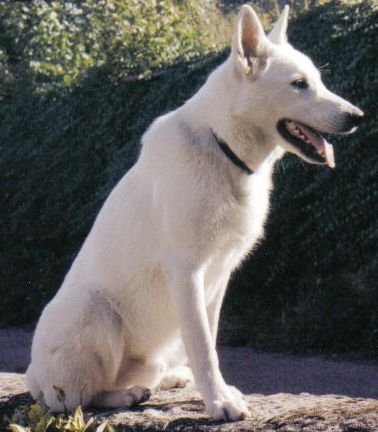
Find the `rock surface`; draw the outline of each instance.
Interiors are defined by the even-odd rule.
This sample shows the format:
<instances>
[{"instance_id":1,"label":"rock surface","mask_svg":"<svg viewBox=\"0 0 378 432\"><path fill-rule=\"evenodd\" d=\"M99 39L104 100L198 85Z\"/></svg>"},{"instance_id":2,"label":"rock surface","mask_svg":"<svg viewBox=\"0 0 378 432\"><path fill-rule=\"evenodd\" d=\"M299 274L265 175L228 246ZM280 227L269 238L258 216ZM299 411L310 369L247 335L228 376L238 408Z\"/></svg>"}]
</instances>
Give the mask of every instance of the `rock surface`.
<instances>
[{"instance_id":1,"label":"rock surface","mask_svg":"<svg viewBox=\"0 0 378 432\"><path fill-rule=\"evenodd\" d=\"M121 431L207 431L243 431L266 432L270 431L291 432L297 431L312 432L324 431L331 432L378 432L378 400L363 398L352 398L336 395L324 395L320 396L304 393L297 395L286 393L280 393L267 396L256 394L246 396L251 412L251 416L248 420L237 422L222 422L210 420L204 410L204 405L197 391L188 388L160 392L153 395L150 400L132 410L119 409L92 413L100 420L109 419L111 424ZM11 414L17 406L31 402L30 396L26 393L25 376L21 374L0 373L0 416Z\"/></svg>"},{"instance_id":2,"label":"rock surface","mask_svg":"<svg viewBox=\"0 0 378 432\"><path fill-rule=\"evenodd\" d=\"M261 353L247 347L234 347L220 346L217 348L222 373L227 383L235 386L245 394L256 393L269 395L282 392L296 394L303 393L320 394L340 394L355 398L360 397L378 399L378 360L370 361L366 360L356 361L337 358L327 358L319 356L295 356L279 353ZM9 329L0 329L0 372L11 372L24 373L30 361L32 333L26 329L7 328Z\"/></svg>"}]
</instances>

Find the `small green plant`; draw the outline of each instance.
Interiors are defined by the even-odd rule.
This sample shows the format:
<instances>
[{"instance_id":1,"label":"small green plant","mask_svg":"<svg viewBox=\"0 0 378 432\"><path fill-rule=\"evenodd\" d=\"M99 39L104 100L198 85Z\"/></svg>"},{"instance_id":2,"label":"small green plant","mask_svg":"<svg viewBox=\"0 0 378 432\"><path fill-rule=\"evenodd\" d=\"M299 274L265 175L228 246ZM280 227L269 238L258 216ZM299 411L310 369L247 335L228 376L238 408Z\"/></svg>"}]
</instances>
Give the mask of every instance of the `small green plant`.
<instances>
[{"instance_id":1,"label":"small green plant","mask_svg":"<svg viewBox=\"0 0 378 432\"><path fill-rule=\"evenodd\" d=\"M93 416L86 419L80 406L75 411L70 414L63 414L55 415L40 403L36 403L29 406L24 406L17 408L14 414L8 422L8 429L13 432L89 432L115 432L107 420L98 424Z\"/></svg>"}]
</instances>

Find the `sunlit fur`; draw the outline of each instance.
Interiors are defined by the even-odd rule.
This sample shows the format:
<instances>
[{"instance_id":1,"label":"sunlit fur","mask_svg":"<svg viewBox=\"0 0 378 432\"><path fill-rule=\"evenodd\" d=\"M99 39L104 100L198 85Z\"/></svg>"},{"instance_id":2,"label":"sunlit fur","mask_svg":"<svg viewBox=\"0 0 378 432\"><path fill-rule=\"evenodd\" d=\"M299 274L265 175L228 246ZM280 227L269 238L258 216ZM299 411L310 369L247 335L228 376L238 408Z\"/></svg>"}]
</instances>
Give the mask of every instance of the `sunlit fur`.
<instances>
[{"instance_id":1,"label":"sunlit fur","mask_svg":"<svg viewBox=\"0 0 378 432\"><path fill-rule=\"evenodd\" d=\"M108 197L59 291L43 312L36 329L32 349L32 361L27 373L29 388L34 398L43 397L48 406L55 411L73 408L78 405L125 406L141 401L147 395L142 386L152 389L185 385L193 373L195 382L204 399L208 414L215 419L239 419L249 414L241 393L226 384L219 369L216 347L219 313L230 274L263 236L263 228L268 212L273 165L287 151L298 152L277 133L276 124L281 117L294 118L330 132L341 129L346 113L359 110L327 90L321 82L319 73L310 60L286 43L287 8L276 26L271 41L264 34L259 20L251 7L245 5L241 10L231 56L210 75L204 86L180 108L156 119L142 138L142 151L136 164L121 180ZM255 172L248 176L228 159L217 144L211 130L224 140L238 157ZM302 94L290 85L291 81L305 75L311 85L309 91Z\"/></svg>"}]
</instances>

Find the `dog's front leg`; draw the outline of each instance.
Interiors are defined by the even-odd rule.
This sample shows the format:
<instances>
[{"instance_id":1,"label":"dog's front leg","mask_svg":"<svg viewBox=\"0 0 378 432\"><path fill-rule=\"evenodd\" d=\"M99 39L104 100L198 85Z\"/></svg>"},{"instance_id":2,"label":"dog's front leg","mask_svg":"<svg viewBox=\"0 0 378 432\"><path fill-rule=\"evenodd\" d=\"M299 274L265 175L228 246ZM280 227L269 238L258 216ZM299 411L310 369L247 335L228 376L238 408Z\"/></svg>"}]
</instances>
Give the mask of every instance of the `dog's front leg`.
<instances>
[{"instance_id":1,"label":"dog's front leg","mask_svg":"<svg viewBox=\"0 0 378 432\"><path fill-rule=\"evenodd\" d=\"M219 280L215 296L211 303L208 305L207 310L209 323L214 345L216 347L219 322L220 314L223 301L226 291L230 275L230 273L227 273Z\"/></svg>"},{"instance_id":2,"label":"dog's front leg","mask_svg":"<svg viewBox=\"0 0 378 432\"><path fill-rule=\"evenodd\" d=\"M189 269L185 266L172 272L172 293L177 312L177 317L185 347L197 386L203 397L209 415L215 419L236 420L245 418L249 413L243 398L231 390L224 381L219 368L219 363L207 315L204 292L204 281L203 274L199 271Z\"/></svg>"},{"instance_id":3,"label":"dog's front leg","mask_svg":"<svg viewBox=\"0 0 378 432\"><path fill-rule=\"evenodd\" d=\"M209 324L214 346L216 347L219 322L220 314L223 301L226 291L230 275L228 272L224 277L219 280L217 292L215 297L208 307L207 309ZM235 387L229 385L228 387L231 392L239 398L243 398L243 394Z\"/></svg>"}]
</instances>

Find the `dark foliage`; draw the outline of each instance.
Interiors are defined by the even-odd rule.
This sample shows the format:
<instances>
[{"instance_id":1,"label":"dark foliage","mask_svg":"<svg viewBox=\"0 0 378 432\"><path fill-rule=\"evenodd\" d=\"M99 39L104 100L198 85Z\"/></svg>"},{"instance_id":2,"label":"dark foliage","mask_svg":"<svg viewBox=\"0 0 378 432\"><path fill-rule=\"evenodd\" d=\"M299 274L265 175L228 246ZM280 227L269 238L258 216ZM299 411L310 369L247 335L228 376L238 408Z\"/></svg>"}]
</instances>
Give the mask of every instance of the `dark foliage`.
<instances>
[{"instance_id":1,"label":"dark foliage","mask_svg":"<svg viewBox=\"0 0 378 432\"><path fill-rule=\"evenodd\" d=\"M336 145L336 170L302 164L297 158L288 156L277 166L271 216L267 225L266 238L233 279L223 312L221 340L228 343L247 344L263 349L309 351L359 351L376 354L378 333L377 244L378 237L377 208L377 87L377 62L374 49L377 38L377 13L371 1L348 7L336 2L303 15L291 25L290 40L311 56L319 66L329 62L324 77L332 89L359 105L369 116L356 135L342 138ZM23 324L35 321L46 302L53 296L86 235L101 204L115 183L138 157L140 135L156 116L178 106L203 83L207 75L228 53L210 55L193 62L179 64L148 80L128 80L112 73L114 64L93 68L77 85L40 94L20 62L18 72L1 87L0 123L1 163L1 209L0 219L3 251L1 255L0 318L2 324Z\"/></svg>"},{"instance_id":2,"label":"dark foliage","mask_svg":"<svg viewBox=\"0 0 378 432\"><path fill-rule=\"evenodd\" d=\"M91 70L87 77L75 88L41 96L36 93L32 82L20 82L13 88L13 92L5 97L0 108L0 140L2 147L1 174L2 178L1 215L3 253L1 254L2 266L0 316L1 323L22 324L35 320L46 302L52 297L90 228L95 216L109 192L117 181L135 161L138 155L140 136L154 118L181 103L203 82L211 69L220 62L219 55L210 55L192 64L184 64L169 68L164 73L150 80L129 80L112 76L112 65Z\"/></svg>"}]
</instances>

